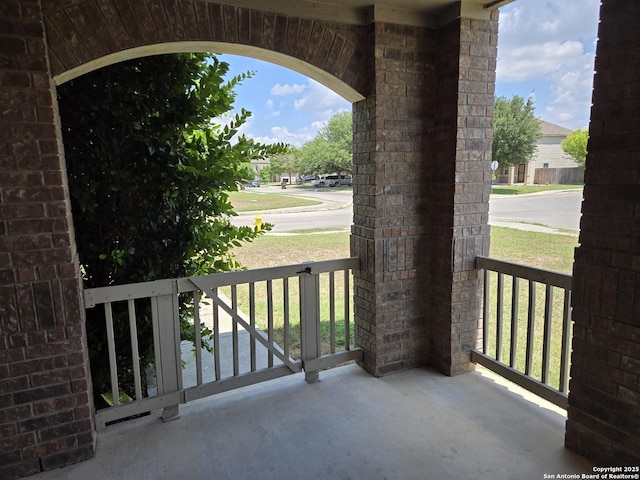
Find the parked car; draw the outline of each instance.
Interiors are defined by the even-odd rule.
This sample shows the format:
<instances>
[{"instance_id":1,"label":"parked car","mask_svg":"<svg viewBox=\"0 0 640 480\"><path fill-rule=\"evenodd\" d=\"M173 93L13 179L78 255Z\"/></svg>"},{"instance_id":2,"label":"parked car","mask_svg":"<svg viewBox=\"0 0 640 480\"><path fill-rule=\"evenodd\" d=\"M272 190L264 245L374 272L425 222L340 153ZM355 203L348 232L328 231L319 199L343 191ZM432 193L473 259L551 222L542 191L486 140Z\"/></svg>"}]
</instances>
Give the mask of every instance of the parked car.
<instances>
[{"instance_id":1,"label":"parked car","mask_svg":"<svg viewBox=\"0 0 640 480\"><path fill-rule=\"evenodd\" d=\"M313 186L321 187L328 186L332 187L337 186L352 186L352 180L351 176L347 175L342 175L332 174L330 175L321 175L311 182Z\"/></svg>"},{"instance_id":2,"label":"parked car","mask_svg":"<svg viewBox=\"0 0 640 480\"><path fill-rule=\"evenodd\" d=\"M249 187L260 187L260 181L259 179L255 179L246 183L246 186Z\"/></svg>"},{"instance_id":3,"label":"parked car","mask_svg":"<svg viewBox=\"0 0 640 480\"><path fill-rule=\"evenodd\" d=\"M309 182L311 183L317 178L313 175L306 175L304 176L298 177L297 182L299 185L302 184Z\"/></svg>"}]
</instances>

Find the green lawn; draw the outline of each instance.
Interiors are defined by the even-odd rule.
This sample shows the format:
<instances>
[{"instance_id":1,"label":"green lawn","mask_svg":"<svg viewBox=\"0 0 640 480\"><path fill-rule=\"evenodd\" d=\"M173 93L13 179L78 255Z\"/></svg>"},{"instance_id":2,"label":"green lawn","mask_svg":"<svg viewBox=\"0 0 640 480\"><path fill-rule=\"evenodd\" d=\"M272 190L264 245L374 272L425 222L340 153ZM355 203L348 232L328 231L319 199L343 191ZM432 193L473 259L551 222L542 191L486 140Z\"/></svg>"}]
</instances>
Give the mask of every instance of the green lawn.
<instances>
[{"instance_id":1,"label":"green lawn","mask_svg":"<svg viewBox=\"0 0 640 480\"><path fill-rule=\"evenodd\" d=\"M250 244L235 249L239 261L248 268L253 268L349 257L349 232L335 232L300 235L264 235ZM577 237L526 231L500 227L492 227L490 256L517 263L570 274L572 269L574 250L577 246ZM290 296L290 327L289 340L294 356L299 350L299 306L297 298L298 281L293 278L285 289L281 281L273 283L274 313L273 335L277 342L284 342L284 315L282 299L287 288ZM563 292L554 289L553 308L554 314L551 326L551 354L549 382L553 387L558 387L562 325L561 313L563 304ZM542 339L544 331L544 287L538 284L536 295L532 377L541 379ZM525 359L528 291L527 282L521 280L517 323L517 368L523 371ZM501 340L503 353L502 361L507 363L510 346L512 287L511 279L505 276L503 313L505 320ZM491 303L489 343L488 353L495 356L498 339L496 335L496 317L497 275L492 274L490 292ZM322 313L323 351L329 351L328 338L329 334L328 275L322 278ZM336 275L336 299L337 337L342 338L345 330L340 321L344 310L343 281L341 275ZM256 289L256 310L258 318L267 318L268 306L267 296L264 287ZM241 309L247 309L249 302L248 292L239 292L239 304ZM265 319L259 326L268 330L268 324Z\"/></svg>"},{"instance_id":2,"label":"green lawn","mask_svg":"<svg viewBox=\"0 0 640 480\"><path fill-rule=\"evenodd\" d=\"M229 195L230 201L236 212L247 212L279 209L306 206L318 205L322 203L321 201L289 195L284 195L273 193L264 193L257 191L259 189L244 190L233 192Z\"/></svg>"},{"instance_id":3,"label":"green lawn","mask_svg":"<svg viewBox=\"0 0 640 480\"><path fill-rule=\"evenodd\" d=\"M536 193L547 191L583 189L583 185L507 185L494 185L492 188L492 193L500 195L516 195Z\"/></svg>"},{"instance_id":4,"label":"green lawn","mask_svg":"<svg viewBox=\"0 0 640 480\"><path fill-rule=\"evenodd\" d=\"M491 227L491 257L535 267L571 274L575 249L578 245L576 237L523 231L506 228ZM498 343L502 350L501 362L508 363L512 340L511 331L515 328L515 368L524 372L526 356L529 295L528 282L521 280L518 286L518 295L513 295L513 277L504 276L503 293L504 301L502 311L503 319L502 335L497 335L497 312L498 274L492 273L490 277L490 298L489 331L488 335L489 341L487 354L496 358ZM550 355L548 383L555 388L559 388L561 347L563 324L564 291L553 286L551 290L552 298L552 313L550 325ZM535 308L531 365L531 376L539 380L542 378L542 359L545 316L545 287L536 283L534 301ZM516 317L512 318L513 299L517 299Z\"/></svg>"},{"instance_id":5,"label":"green lawn","mask_svg":"<svg viewBox=\"0 0 640 480\"><path fill-rule=\"evenodd\" d=\"M533 232L508 228L491 226L491 244L489 256L507 261L570 274L572 270L574 251L577 246L577 238L573 236Z\"/></svg>"},{"instance_id":6,"label":"green lawn","mask_svg":"<svg viewBox=\"0 0 640 480\"><path fill-rule=\"evenodd\" d=\"M305 235L279 235L267 234L248 244L233 250L241 263L248 268L257 268L311 261L326 260L350 256L349 242L350 232L316 233ZM526 231L500 227L492 227L490 256L518 263L571 274L574 250L577 245L577 237Z\"/></svg>"}]
</instances>

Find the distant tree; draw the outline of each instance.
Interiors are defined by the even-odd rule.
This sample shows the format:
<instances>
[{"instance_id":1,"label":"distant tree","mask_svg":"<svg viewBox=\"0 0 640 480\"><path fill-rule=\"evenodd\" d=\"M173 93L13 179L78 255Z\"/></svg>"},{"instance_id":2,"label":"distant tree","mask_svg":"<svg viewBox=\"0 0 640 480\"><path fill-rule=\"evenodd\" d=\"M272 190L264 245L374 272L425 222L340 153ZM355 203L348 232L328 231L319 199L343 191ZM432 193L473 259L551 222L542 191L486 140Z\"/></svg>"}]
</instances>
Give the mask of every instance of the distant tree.
<instances>
[{"instance_id":1,"label":"distant tree","mask_svg":"<svg viewBox=\"0 0 640 480\"><path fill-rule=\"evenodd\" d=\"M562 141L560 145L563 151L571 157L580 165L584 165L586 161L587 149L587 145L589 136L587 130L577 129L572 132Z\"/></svg>"},{"instance_id":2,"label":"distant tree","mask_svg":"<svg viewBox=\"0 0 640 480\"><path fill-rule=\"evenodd\" d=\"M515 166L530 161L536 150L536 142L541 136L541 126L534 113L534 101L530 98L525 101L521 96L515 96L510 99L503 97L498 97L495 102L494 117L493 143L492 160L498 161L501 166Z\"/></svg>"},{"instance_id":3,"label":"distant tree","mask_svg":"<svg viewBox=\"0 0 640 480\"><path fill-rule=\"evenodd\" d=\"M334 115L318 133L314 139L304 145L296 155L300 174L317 174L335 172L352 172L352 117L351 112L344 111Z\"/></svg>"},{"instance_id":4,"label":"distant tree","mask_svg":"<svg viewBox=\"0 0 640 480\"><path fill-rule=\"evenodd\" d=\"M267 183L271 181L273 176L271 167L270 165L266 165L260 169L258 173L261 182L263 183Z\"/></svg>"},{"instance_id":5,"label":"distant tree","mask_svg":"<svg viewBox=\"0 0 640 480\"><path fill-rule=\"evenodd\" d=\"M298 171L297 161L295 153L292 151L288 152L275 155L270 158L270 173L273 175L280 175L287 174L290 180L293 173Z\"/></svg>"}]
</instances>

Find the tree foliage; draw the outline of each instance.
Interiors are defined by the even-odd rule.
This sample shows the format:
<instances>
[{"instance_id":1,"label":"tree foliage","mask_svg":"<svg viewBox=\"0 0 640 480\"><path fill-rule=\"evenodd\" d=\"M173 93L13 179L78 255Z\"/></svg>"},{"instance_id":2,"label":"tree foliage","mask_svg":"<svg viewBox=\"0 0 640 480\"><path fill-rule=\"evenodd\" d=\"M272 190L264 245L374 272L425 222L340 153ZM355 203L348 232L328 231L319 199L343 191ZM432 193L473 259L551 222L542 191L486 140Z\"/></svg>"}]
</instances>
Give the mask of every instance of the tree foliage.
<instances>
[{"instance_id":1,"label":"tree foliage","mask_svg":"<svg viewBox=\"0 0 640 480\"><path fill-rule=\"evenodd\" d=\"M581 165L584 165L586 161L588 140L589 136L587 130L577 129L572 132L562 141L560 145L563 151L567 154L577 163Z\"/></svg>"},{"instance_id":2,"label":"tree foliage","mask_svg":"<svg viewBox=\"0 0 640 480\"><path fill-rule=\"evenodd\" d=\"M291 151L284 153L279 154L274 156L270 158L270 175L279 175L288 174L290 177L292 172L297 172L298 168L298 163L296 157L296 152L293 148Z\"/></svg>"},{"instance_id":3,"label":"tree foliage","mask_svg":"<svg viewBox=\"0 0 640 480\"><path fill-rule=\"evenodd\" d=\"M318 133L314 139L304 145L296 154L298 170L303 174L317 174L335 172L352 172L352 143L352 116L350 112L344 111L334 115Z\"/></svg>"},{"instance_id":4,"label":"tree foliage","mask_svg":"<svg viewBox=\"0 0 640 480\"><path fill-rule=\"evenodd\" d=\"M530 161L536 150L536 143L541 135L541 129L539 121L535 117L533 100L530 98L525 101L522 97L516 95L510 99L503 97L496 97L494 113L493 145L492 160L498 161L501 166L515 166Z\"/></svg>"},{"instance_id":5,"label":"tree foliage","mask_svg":"<svg viewBox=\"0 0 640 480\"><path fill-rule=\"evenodd\" d=\"M63 136L78 248L85 275L85 286L91 287L228 270L237 266L229 252L233 245L253 238L258 234L248 227L233 227L228 218L234 213L226 192L237 190L237 184L253 177L249 160L281 151L282 146L264 147L243 136L231 143L239 128L251 114L244 109L224 126L213 122L232 109L234 98L233 87L250 75L246 74L225 81L228 65L198 54L146 57L104 68L66 83L59 88L59 103L63 126Z\"/></svg>"},{"instance_id":6,"label":"tree foliage","mask_svg":"<svg viewBox=\"0 0 640 480\"><path fill-rule=\"evenodd\" d=\"M243 136L236 138L237 130L251 114L245 110L220 124L219 119L233 108L235 85L251 76L247 73L225 81L228 65L204 54L181 54L141 58L104 68L75 79L59 87L58 94L76 239L86 288L224 271L238 266L231 253L232 247L260 235L251 227L234 227L228 217L234 214L227 193L253 176L249 160L279 153L284 146L262 146ZM89 311L87 324L92 356L92 370L104 369L104 336L91 316L100 313ZM142 324L140 328L142 358L151 355L148 308L141 307ZM183 323L183 337L190 338L194 330ZM96 387L102 388L106 378L93 376ZM131 368L130 359L122 358L123 368Z\"/></svg>"}]
</instances>

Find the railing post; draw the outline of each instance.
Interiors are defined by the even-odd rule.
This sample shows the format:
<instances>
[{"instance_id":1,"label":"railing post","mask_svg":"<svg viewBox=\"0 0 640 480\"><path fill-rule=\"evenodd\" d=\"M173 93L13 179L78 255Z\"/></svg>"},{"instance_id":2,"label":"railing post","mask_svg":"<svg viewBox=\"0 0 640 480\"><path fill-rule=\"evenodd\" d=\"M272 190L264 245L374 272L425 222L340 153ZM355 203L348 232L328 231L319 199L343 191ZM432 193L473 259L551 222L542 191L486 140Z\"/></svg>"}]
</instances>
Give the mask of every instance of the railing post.
<instances>
[{"instance_id":1,"label":"railing post","mask_svg":"<svg viewBox=\"0 0 640 480\"><path fill-rule=\"evenodd\" d=\"M301 344L301 357L305 371L305 379L307 383L316 383L319 379L319 370L307 371L306 366L307 361L319 358L321 353L320 337L321 339L320 328L319 287L319 275L312 273L311 267L307 267L301 274L299 278L300 302Z\"/></svg>"},{"instance_id":2,"label":"railing post","mask_svg":"<svg viewBox=\"0 0 640 480\"><path fill-rule=\"evenodd\" d=\"M159 395L179 391L182 387L179 312L177 295L170 294L152 298L152 309L154 320L154 340L156 363L156 370ZM164 407L161 420L166 421L176 420L179 416L179 404Z\"/></svg>"}]
</instances>

